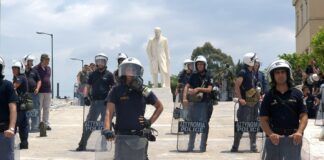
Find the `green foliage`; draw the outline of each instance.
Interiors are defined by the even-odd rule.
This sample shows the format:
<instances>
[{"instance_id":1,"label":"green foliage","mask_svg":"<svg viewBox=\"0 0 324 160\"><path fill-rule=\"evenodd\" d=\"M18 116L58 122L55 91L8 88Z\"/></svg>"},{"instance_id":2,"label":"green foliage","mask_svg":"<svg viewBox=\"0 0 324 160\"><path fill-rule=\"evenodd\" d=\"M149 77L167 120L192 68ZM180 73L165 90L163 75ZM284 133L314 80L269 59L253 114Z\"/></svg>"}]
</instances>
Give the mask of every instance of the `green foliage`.
<instances>
[{"instance_id":1,"label":"green foliage","mask_svg":"<svg viewBox=\"0 0 324 160\"><path fill-rule=\"evenodd\" d=\"M279 58L287 60L291 65L293 70L297 70L298 68L299 67L303 69L305 69L307 66L309 62L313 57L313 55L311 54L295 54L297 53L289 54L285 54L287 53L277 56L279 57Z\"/></svg>"},{"instance_id":2,"label":"green foliage","mask_svg":"<svg viewBox=\"0 0 324 160\"><path fill-rule=\"evenodd\" d=\"M295 70L297 70L300 66L304 71L311 59L315 59L317 63L317 64L321 71L324 71L324 28L321 28L319 32L312 38L311 47L312 45L312 52L309 54L299 54L295 53L291 54L285 54L287 53L278 56L278 57L286 60L292 65L292 69Z\"/></svg>"},{"instance_id":3,"label":"green foliage","mask_svg":"<svg viewBox=\"0 0 324 160\"><path fill-rule=\"evenodd\" d=\"M324 28L321 28L317 34L313 36L311 44L312 48L312 53L314 57L317 62L317 64L320 68L322 72L324 68Z\"/></svg>"},{"instance_id":4,"label":"green foliage","mask_svg":"<svg viewBox=\"0 0 324 160\"><path fill-rule=\"evenodd\" d=\"M171 77L171 91L174 96L176 88L177 87L178 79L177 75L171 75L170 79Z\"/></svg>"},{"instance_id":5,"label":"green foliage","mask_svg":"<svg viewBox=\"0 0 324 160\"><path fill-rule=\"evenodd\" d=\"M222 73L223 72L229 68L233 68L231 67L235 65L234 64L232 58L232 57L222 52L221 49L214 48L212 44L210 42L206 42L202 47L198 47L195 49L193 51L191 58L194 60L198 55L202 55L206 57L208 65L208 70L210 70L212 75L214 79L218 79L219 77Z\"/></svg>"}]
</instances>

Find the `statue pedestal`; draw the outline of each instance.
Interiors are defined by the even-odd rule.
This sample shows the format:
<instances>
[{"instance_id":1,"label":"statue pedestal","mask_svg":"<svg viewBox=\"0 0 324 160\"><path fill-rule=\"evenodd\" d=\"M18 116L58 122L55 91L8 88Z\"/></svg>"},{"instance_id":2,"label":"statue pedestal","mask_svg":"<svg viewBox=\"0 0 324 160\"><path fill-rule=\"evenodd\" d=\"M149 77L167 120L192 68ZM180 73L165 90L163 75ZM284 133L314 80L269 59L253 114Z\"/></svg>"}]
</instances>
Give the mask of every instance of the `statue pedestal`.
<instances>
[{"instance_id":1,"label":"statue pedestal","mask_svg":"<svg viewBox=\"0 0 324 160\"><path fill-rule=\"evenodd\" d=\"M174 106L172 93L170 88L152 88L152 91L157 97L161 102L164 108L162 114L169 114L173 112L173 108ZM146 110L146 111L145 115L148 116L152 115L155 109L155 108L150 105L147 105Z\"/></svg>"}]
</instances>

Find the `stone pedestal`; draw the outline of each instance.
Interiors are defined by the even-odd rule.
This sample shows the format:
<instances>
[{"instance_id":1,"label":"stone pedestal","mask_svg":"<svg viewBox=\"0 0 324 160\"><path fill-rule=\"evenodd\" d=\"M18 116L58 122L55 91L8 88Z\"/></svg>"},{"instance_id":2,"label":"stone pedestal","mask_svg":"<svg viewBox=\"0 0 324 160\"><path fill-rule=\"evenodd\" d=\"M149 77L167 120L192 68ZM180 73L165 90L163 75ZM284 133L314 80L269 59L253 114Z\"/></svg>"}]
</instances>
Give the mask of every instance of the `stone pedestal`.
<instances>
[{"instance_id":1,"label":"stone pedestal","mask_svg":"<svg viewBox=\"0 0 324 160\"><path fill-rule=\"evenodd\" d=\"M169 114L173 112L174 102L173 104L173 99L172 95L171 90L170 88L152 88L153 93L154 93L161 102L164 108L162 114ZM147 105L146 110L145 116L148 117L150 117L153 113L155 109L153 106L149 105Z\"/></svg>"}]
</instances>

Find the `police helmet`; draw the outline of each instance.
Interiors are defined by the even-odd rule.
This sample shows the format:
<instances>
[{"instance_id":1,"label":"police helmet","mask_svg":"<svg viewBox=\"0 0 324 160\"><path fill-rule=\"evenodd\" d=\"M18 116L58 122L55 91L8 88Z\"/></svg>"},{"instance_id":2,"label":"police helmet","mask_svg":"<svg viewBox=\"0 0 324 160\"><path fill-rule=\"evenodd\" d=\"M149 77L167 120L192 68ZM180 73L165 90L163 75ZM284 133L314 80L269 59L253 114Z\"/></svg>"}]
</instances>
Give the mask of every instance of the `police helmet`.
<instances>
[{"instance_id":1,"label":"police helmet","mask_svg":"<svg viewBox=\"0 0 324 160\"><path fill-rule=\"evenodd\" d=\"M207 66L208 66L206 58L202 55L201 55L197 56L197 58L195 60L195 68L197 68L197 62L203 62L205 64L205 68L207 71Z\"/></svg>"},{"instance_id":2,"label":"police helmet","mask_svg":"<svg viewBox=\"0 0 324 160\"><path fill-rule=\"evenodd\" d=\"M118 53L118 55L117 60L124 59L128 58L128 56L124 53Z\"/></svg>"},{"instance_id":3,"label":"police helmet","mask_svg":"<svg viewBox=\"0 0 324 160\"><path fill-rule=\"evenodd\" d=\"M307 82L307 84L311 85L315 82L319 81L319 77L315 72L313 75L312 73L309 77L308 75Z\"/></svg>"},{"instance_id":4,"label":"police helmet","mask_svg":"<svg viewBox=\"0 0 324 160\"><path fill-rule=\"evenodd\" d=\"M25 72L25 67L21 61L15 61L12 66L12 68L19 68L19 72L20 74L24 74Z\"/></svg>"},{"instance_id":5,"label":"police helmet","mask_svg":"<svg viewBox=\"0 0 324 160\"><path fill-rule=\"evenodd\" d=\"M103 53L100 53L96 55L95 58L95 62L97 66L99 62L100 64L103 60L105 66L106 66L108 61L108 57Z\"/></svg>"},{"instance_id":6,"label":"police helmet","mask_svg":"<svg viewBox=\"0 0 324 160\"><path fill-rule=\"evenodd\" d=\"M281 59L275 61L270 64L267 70L267 74L268 76L269 82L273 81L274 74L274 70L279 69L286 69L291 80L293 80L292 71L290 63L288 61Z\"/></svg>"},{"instance_id":7,"label":"police helmet","mask_svg":"<svg viewBox=\"0 0 324 160\"><path fill-rule=\"evenodd\" d=\"M192 65L192 71L193 69L193 63L195 62L190 59L185 59L183 63L183 66L184 70L189 70L189 65Z\"/></svg>"},{"instance_id":8,"label":"police helmet","mask_svg":"<svg viewBox=\"0 0 324 160\"><path fill-rule=\"evenodd\" d=\"M119 77L126 76L137 76L142 77L143 75L144 70L142 65L140 61L137 59L133 57L128 57L119 65L118 70L119 73L118 74ZM130 73L129 74L129 69L132 72Z\"/></svg>"},{"instance_id":9,"label":"police helmet","mask_svg":"<svg viewBox=\"0 0 324 160\"><path fill-rule=\"evenodd\" d=\"M29 61L34 61L36 59L33 55L29 54L27 56L26 54L23 58L23 61L26 66L28 62Z\"/></svg>"},{"instance_id":10,"label":"police helmet","mask_svg":"<svg viewBox=\"0 0 324 160\"><path fill-rule=\"evenodd\" d=\"M252 52L248 52L250 53L246 53L243 57L243 63L249 66L254 66L254 64L257 58L256 53Z\"/></svg>"}]
</instances>

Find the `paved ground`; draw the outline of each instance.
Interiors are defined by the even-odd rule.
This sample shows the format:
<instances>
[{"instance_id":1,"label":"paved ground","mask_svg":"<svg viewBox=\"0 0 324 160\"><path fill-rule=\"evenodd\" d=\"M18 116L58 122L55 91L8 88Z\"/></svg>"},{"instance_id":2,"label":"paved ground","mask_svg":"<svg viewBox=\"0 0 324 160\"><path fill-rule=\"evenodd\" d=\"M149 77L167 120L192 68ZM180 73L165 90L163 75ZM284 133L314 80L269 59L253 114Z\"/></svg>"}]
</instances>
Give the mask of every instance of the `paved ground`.
<instances>
[{"instance_id":1,"label":"paved ground","mask_svg":"<svg viewBox=\"0 0 324 160\"><path fill-rule=\"evenodd\" d=\"M246 135L242 140L240 148L241 152L235 154L229 152L233 141L233 102L222 102L215 106L210 124L210 130L208 142L207 152L203 153L180 153L176 151L177 137L176 135L170 134L172 110L173 104L167 99L171 99L169 92L162 89L154 90L162 100L164 105L165 109L159 120L152 126L159 131L157 141L149 144L149 155L150 159L175 160L181 159L190 160L233 159L248 159L250 160L259 159L259 153L249 153L248 139ZM93 160L96 154L92 151L93 147L89 146L90 151L84 152L76 152L74 151L81 137L82 125L82 107L78 106L67 105L68 106L62 106L52 110L50 116L52 131L48 132L48 137L40 138L38 133L31 133L29 141L30 145L29 150L24 150L20 151L20 159L27 160ZM90 138L90 144L95 142L98 135L95 135ZM152 107L147 107L147 114L152 113ZM323 157L324 153L319 155L321 157ZM258 145L261 146L261 139Z\"/></svg>"}]
</instances>

